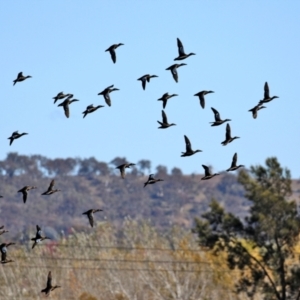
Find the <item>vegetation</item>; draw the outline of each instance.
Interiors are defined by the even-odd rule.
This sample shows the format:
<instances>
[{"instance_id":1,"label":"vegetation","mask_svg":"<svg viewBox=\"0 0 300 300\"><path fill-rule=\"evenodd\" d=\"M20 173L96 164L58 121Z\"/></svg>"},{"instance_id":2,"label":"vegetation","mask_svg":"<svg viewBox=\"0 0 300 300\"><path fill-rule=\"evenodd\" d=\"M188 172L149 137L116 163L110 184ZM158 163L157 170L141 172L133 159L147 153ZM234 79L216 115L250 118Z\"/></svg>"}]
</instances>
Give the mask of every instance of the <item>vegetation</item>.
<instances>
[{"instance_id":1,"label":"vegetation","mask_svg":"<svg viewBox=\"0 0 300 300\"><path fill-rule=\"evenodd\" d=\"M300 298L300 267L296 250L300 231L300 219L297 209L296 202L289 199L292 194L290 172L280 166L276 158L268 158L266 162L266 167L261 166L251 167L250 173L243 171L239 173L238 180L243 186L246 192L246 196L251 203L249 214L243 221L232 213L227 213L217 201L211 201L210 210L202 215L203 219L197 219L195 227L193 231L198 234L200 245L212 250L216 254L226 254L229 269L240 271L240 276L235 288L239 292L246 292L251 300L257 293L262 294L264 299L272 299L283 300Z\"/></svg>"}]
</instances>

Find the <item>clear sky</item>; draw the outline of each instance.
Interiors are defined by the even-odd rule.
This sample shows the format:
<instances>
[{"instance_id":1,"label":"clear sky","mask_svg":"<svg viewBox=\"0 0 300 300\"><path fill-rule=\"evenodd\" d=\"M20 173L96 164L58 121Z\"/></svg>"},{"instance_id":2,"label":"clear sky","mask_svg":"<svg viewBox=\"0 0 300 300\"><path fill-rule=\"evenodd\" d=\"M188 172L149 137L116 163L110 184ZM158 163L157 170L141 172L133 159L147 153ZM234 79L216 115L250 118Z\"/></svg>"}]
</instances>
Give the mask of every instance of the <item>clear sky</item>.
<instances>
[{"instance_id":1,"label":"clear sky","mask_svg":"<svg viewBox=\"0 0 300 300\"><path fill-rule=\"evenodd\" d=\"M246 165L264 164L266 157L276 156L282 165L290 168L293 178L300 178L299 152L300 112L299 86L300 82L299 1L123 1L1 1L0 8L1 42L1 70L0 74L1 90L1 118L0 159L4 159L10 151L25 155L38 154L52 158L80 157L85 158L93 156L101 161L109 162L117 156L126 157L129 162L135 163L144 158L152 161L153 171L158 164L166 165L170 171L176 165L186 174L203 173L202 164L212 165L217 173L229 167L234 153L238 152L238 163ZM188 65L179 68L179 83L175 82L166 68L175 63L174 58L178 56L176 37L181 39L187 53L192 52L197 54L182 61ZM225 125L212 128L208 122L215 121L210 107L216 108L223 118L230 118L232 135L242 137L224 147L220 144L225 138ZM65 118L62 107L53 104L53 97L60 91L71 93L79 100L70 106L70 119ZM263 97L263 87L266 80L269 84L270 94L281 97L267 104L267 109L260 110L255 121L248 110L257 104ZM169 100L165 111L169 121L178 124L168 129L158 129L157 120L161 120L162 102L156 100L166 92L180 95ZM112 106L108 107L98 93L111 84L121 90L111 93ZM193 156L181 158L181 152L185 150L184 134L190 138L193 148L204 151ZM198 98L193 95L202 90L214 90L214 94L207 95L205 110L200 107ZM117 63L113 64L106 48L115 43L126 44L117 49ZM144 92L138 79L145 74L154 74L160 77L151 79ZM82 113L89 104L106 106L82 119ZM16 130L30 134L17 140L10 147L8 138ZM12 82L20 71L33 77L14 86Z\"/></svg>"}]
</instances>

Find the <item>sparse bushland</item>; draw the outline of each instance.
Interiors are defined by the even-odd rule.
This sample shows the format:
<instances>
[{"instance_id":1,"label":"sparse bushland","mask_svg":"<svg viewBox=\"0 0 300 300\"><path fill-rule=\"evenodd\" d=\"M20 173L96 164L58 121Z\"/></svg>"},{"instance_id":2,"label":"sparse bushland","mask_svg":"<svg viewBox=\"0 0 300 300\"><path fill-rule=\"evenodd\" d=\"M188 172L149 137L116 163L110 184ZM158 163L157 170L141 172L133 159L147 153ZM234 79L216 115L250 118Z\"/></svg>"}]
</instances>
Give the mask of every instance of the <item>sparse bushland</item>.
<instances>
[{"instance_id":1,"label":"sparse bushland","mask_svg":"<svg viewBox=\"0 0 300 300\"><path fill-rule=\"evenodd\" d=\"M226 260L222 256L216 257L208 252L200 250L193 234L179 227L174 227L167 232L163 233L153 227L147 222L138 222L127 218L119 230L108 223L102 223L88 233L72 231L69 236L58 241L49 241L32 249L29 240L26 245L16 245L11 247L8 256L16 262L1 266L0 299L44 299L40 291L45 287L48 271L52 271L53 283L62 286L51 293L51 299L110 300L155 300L170 299L183 300L200 299L223 300L247 299L235 295L233 290L237 277L231 273L226 264Z\"/></svg>"}]
</instances>

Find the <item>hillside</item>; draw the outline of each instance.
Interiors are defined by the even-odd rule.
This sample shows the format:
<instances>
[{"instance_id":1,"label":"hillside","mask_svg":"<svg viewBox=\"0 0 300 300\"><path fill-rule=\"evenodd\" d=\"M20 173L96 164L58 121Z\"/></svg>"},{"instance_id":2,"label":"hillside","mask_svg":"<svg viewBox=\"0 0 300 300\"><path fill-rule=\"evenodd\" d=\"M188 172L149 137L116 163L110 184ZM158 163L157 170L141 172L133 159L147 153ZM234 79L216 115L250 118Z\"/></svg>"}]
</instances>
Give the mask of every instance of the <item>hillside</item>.
<instances>
[{"instance_id":1,"label":"hillside","mask_svg":"<svg viewBox=\"0 0 300 300\"><path fill-rule=\"evenodd\" d=\"M18 238L21 242L27 240L29 235L34 234L36 224L40 225L48 235L54 238L59 238L61 234L66 235L70 232L71 228L81 231L87 231L91 230L87 218L81 213L91 208L100 208L105 211L95 214L96 224L107 222L119 226L123 223L124 219L129 217L138 220L147 220L158 229L166 229L174 225L179 225L188 229L192 227L194 218L199 216L206 210L211 199L214 198L218 201L229 211L240 216L245 216L248 209L248 202L243 196L243 188L237 181L235 175L226 173L207 181L201 181L202 175L183 175L180 169L175 168L170 172L163 166L157 166L155 176L164 180L153 185L149 185L144 188L143 184L147 179L151 169L151 162L143 159L130 169L126 169L125 179L122 179L116 166L126 161L126 159L118 157L108 163L98 161L93 158L85 159L49 159L40 155L25 156L14 153L9 153L6 159L0 162L0 193L3 197L0 202L0 225L4 225L10 232L10 237ZM55 177L55 188L62 190L50 196L44 196L40 194L47 190L50 182ZM16 192L26 185L38 187L28 192L28 199L24 205L21 193ZM298 181L293 181L294 196L300 196L300 185Z\"/></svg>"}]
</instances>

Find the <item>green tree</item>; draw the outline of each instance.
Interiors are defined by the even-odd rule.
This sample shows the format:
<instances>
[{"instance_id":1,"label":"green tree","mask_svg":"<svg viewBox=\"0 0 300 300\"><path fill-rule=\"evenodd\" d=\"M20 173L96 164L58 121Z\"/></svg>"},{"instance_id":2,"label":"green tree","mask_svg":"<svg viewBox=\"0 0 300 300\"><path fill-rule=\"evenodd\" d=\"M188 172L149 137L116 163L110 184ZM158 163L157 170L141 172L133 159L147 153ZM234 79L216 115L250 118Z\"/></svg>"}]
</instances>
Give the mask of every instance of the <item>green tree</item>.
<instances>
[{"instance_id":1,"label":"green tree","mask_svg":"<svg viewBox=\"0 0 300 300\"><path fill-rule=\"evenodd\" d=\"M282 169L276 158L267 158L266 167L260 166L252 166L249 173L245 171L239 173L238 180L243 186L245 190L245 195L251 203L249 214L243 222L232 214L226 213L217 201L213 200L210 205L210 211L202 215L202 219L196 219L196 225L193 232L198 234L200 245L213 249L215 253L226 252L228 265L232 269L240 270L241 275L236 287L238 292L246 292L251 300L257 292L263 294L264 299L275 299L279 300L300 299L300 265L296 256L295 247L298 241L300 229L300 219L297 213L297 207L295 201L290 200L291 192L291 181L289 169Z\"/></svg>"}]
</instances>

